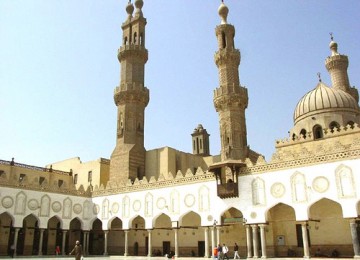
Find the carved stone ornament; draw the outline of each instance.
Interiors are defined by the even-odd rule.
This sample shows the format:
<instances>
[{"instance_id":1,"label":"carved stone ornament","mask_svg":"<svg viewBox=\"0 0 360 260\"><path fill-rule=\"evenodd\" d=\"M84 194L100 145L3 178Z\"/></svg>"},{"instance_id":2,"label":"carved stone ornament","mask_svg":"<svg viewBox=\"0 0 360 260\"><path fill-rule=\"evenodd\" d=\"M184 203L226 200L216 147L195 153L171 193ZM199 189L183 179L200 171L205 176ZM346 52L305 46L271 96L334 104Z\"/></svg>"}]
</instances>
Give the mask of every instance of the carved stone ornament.
<instances>
[{"instance_id":1,"label":"carved stone ornament","mask_svg":"<svg viewBox=\"0 0 360 260\"><path fill-rule=\"evenodd\" d=\"M28 208L31 210L35 210L39 208L39 202L37 200L33 199L29 200L28 204Z\"/></svg>"},{"instance_id":2,"label":"carved stone ornament","mask_svg":"<svg viewBox=\"0 0 360 260\"><path fill-rule=\"evenodd\" d=\"M100 211L100 206L97 204L96 203L93 207L93 212L94 214L98 214Z\"/></svg>"},{"instance_id":3,"label":"carved stone ornament","mask_svg":"<svg viewBox=\"0 0 360 260\"><path fill-rule=\"evenodd\" d=\"M141 208L141 204L140 200L135 200L133 203L133 210L136 212L140 210Z\"/></svg>"},{"instance_id":4,"label":"carved stone ornament","mask_svg":"<svg viewBox=\"0 0 360 260\"><path fill-rule=\"evenodd\" d=\"M320 193L326 192L328 190L329 186L329 181L326 177L322 176L319 176L313 180L312 186L314 190Z\"/></svg>"},{"instance_id":5,"label":"carved stone ornament","mask_svg":"<svg viewBox=\"0 0 360 260\"><path fill-rule=\"evenodd\" d=\"M159 198L158 199L156 204L158 208L159 210L160 208L160 210L165 208L166 204L166 202L165 198L161 197Z\"/></svg>"},{"instance_id":6,"label":"carved stone ornament","mask_svg":"<svg viewBox=\"0 0 360 260\"><path fill-rule=\"evenodd\" d=\"M119 204L116 202L112 204L112 208L111 209L112 213L116 214L117 212L118 214L119 208Z\"/></svg>"},{"instance_id":7,"label":"carved stone ornament","mask_svg":"<svg viewBox=\"0 0 360 260\"><path fill-rule=\"evenodd\" d=\"M82 206L80 204L76 204L73 206L73 210L75 214L80 214L82 211Z\"/></svg>"},{"instance_id":8,"label":"carved stone ornament","mask_svg":"<svg viewBox=\"0 0 360 260\"><path fill-rule=\"evenodd\" d=\"M13 206L14 202L13 198L9 196L7 196L3 198L2 201L2 206L5 208L11 208Z\"/></svg>"},{"instance_id":9,"label":"carved stone ornament","mask_svg":"<svg viewBox=\"0 0 360 260\"><path fill-rule=\"evenodd\" d=\"M254 219L257 217L257 213L255 212L251 212L250 216L253 220Z\"/></svg>"},{"instance_id":10,"label":"carved stone ornament","mask_svg":"<svg viewBox=\"0 0 360 260\"><path fill-rule=\"evenodd\" d=\"M62 206L60 202L56 201L52 203L52 210L55 212L60 212L62 208Z\"/></svg>"},{"instance_id":11,"label":"carved stone ornament","mask_svg":"<svg viewBox=\"0 0 360 260\"><path fill-rule=\"evenodd\" d=\"M271 193L273 197L278 198L282 198L285 193L285 186L281 183L274 183L271 187Z\"/></svg>"},{"instance_id":12,"label":"carved stone ornament","mask_svg":"<svg viewBox=\"0 0 360 260\"><path fill-rule=\"evenodd\" d=\"M184 199L184 202L187 207L192 207L194 205L195 201L195 196L191 194L187 194Z\"/></svg>"},{"instance_id":13,"label":"carved stone ornament","mask_svg":"<svg viewBox=\"0 0 360 260\"><path fill-rule=\"evenodd\" d=\"M207 219L208 221L212 221L213 220L213 216L212 215L208 215Z\"/></svg>"}]
</instances>

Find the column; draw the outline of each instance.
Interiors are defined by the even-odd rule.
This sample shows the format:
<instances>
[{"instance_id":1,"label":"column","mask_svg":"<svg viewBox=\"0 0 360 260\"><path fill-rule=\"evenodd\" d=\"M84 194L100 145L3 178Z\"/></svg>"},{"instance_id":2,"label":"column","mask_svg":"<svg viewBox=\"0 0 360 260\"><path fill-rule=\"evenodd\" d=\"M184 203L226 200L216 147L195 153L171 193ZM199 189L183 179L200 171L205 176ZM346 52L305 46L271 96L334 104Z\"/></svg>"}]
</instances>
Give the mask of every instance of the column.
<instances>
[{"instance_id":1,"label":"column","mask_svg":"<svg viewBox=\"0 0 360 260\"><path fill-rule=\"evenodd\" d=\"M63 230L62 233L62 255L65 255L65 250L66 238L67 230Z\"/></svg>"},{"instance_id":2,"label":"column","mask_svg":"<svg viewBox=\"0 0 360 260\"><path fill-rule=\"evenodd\" d=\"M18 255L17 254L17 245L18 237L18 233L20 229L21 228L15 228L14 240L13 245L14 243L14 256Z\"/></svg>"},{"instance_id":3,"label":"column","mask_svg":"<svg viewBox=\"0 0 360 260\"><path fill-rule=\"evenodd\" d=\"M124 230L125 236L125 245L124 252L125 250L124 255L124 256L128 256L128 236L129 230Z\"/></svg>"},{"instance_id":4,"label":"column","mask_svg":"<svg viewBox=\"0 0 360 260\"><path fill-rule=\"evenodd\" d=\"M86 254L89 255L89 242L90 232L88 232L88 234L86 244Z\"/></svg>"},{"instance_id":5,"label":"column","mask_svg":"<svg viewBox=\"0 0 360 260\"><path fill-rule=\"evenodd\" d=\"M309 249L308 237L307 226L307 222L303 222L302 224L301 222L302 234L304 250L304 258L310 258Z\"/></svg>"},{"instance_id":6,"label":"column","mask_svg":"<svg viewBox=\"0 0 360 260\"><path fill-rule=\"evenodd\" d=\"M355 219L351 219L350 222L350 229L351 233L352 241L354 252L354 258L360 258L360 249L357 231L356 225L356 221Z\"/></svg>"},{"instance_id":7,"label":"column","mask_svg":"<svg viewBox=\"0 0 360 260\"><path fill-rule=\"evenodd\" d=\"M83 249L84 255L87 255L87 246L88 248L87 241L89 233L88 231L83 231L84 236L83 240L84 238L83 243Z\"/></svg>"},{"instance_id":8,"label":"column","mask_svg":"<svg viewBox=\"0 0 360 260\"><path fill-rule=\"evenodd\" d=\"M266 242L265 229L266 225L265 224L261 224L259 225L260 229L261 246L261 250L262 254L261 258L267 258Z\"/></svg>"},{"instance_id":9,"label":"column","mask_svg":"<svg viewBox=\"0 0 360 260\"><path fill-rule=\"evenodd\" d=\"M175 257L178 257L179 250L177 249L179 249L178 240L178 229L176 228L174 229L175 235L174 233L175 237Z\"/></svg>"},{"instance_id":10,"label":"column","mask_svg":"<svg viewBox=\"0 0 360 260\"><path fill-rule=\"evenodd\" d=\"M43 237L44 229L41 228L40 231L39 246L38 255L41 256L42 254L43 241Z\"/></svg>"},{"instance_id":11,"label":"column","mask_svg":"<svg viewBox=\"0 0 360 260\"><path fill-rule=\"evenodd\" d=\"M146 230L148 231L148 255L146 256L151 257L152 255L152 230L148 229L150 230Z\"/></svg>"},{"instance_id":12,"label":"column","mask_svg":"<svg viewBox=\"0 0 360 260\"><path fill-rule=\"evenodd\" d=\"M214 253L213 249L216 247L215 242L215 227L211 227L211 238L212 246L211 253L212 257L215 257L213 251Z\"/></svg>"},{"instance_id":13,"label":"column","mask_svg":"<svg viewBox=\"0 0 360 260\"><path fill-rule=\"evenodd\" d=\"M216 232L217 238L217 245L220 244L221 240L220 242L220 231L221 227L217 226L216 228L217 234Z\"/></svg>"},{"instance_id":14,"label":"column","mask_svg":"<svg viewBox=\"0 0 360 260\"><path fill-rule=\"evenodd\" d=\"M102 255L106 255L104 256L108 255L107 246L108 248L108 235L109 231L108 230L104 230L104 241L105 239L104 244L104 254Z\"/></svg>"},{"instance_id":15,"label":"column","mask_svg":"<svg viewBox=\"0 0 360 260\"><path fill-rule=\"evenodd\" d=\"M209 240L208 231L208 227L204 227L204 233L205 247L204 258L208 258L209 256L209 243L208 238Z\"/></svg>"},{"instance_id":16,"label":"column","mask_svg":"<svg viewBox=\"0 0 360 260\"><path fill-rule=\"evenodd\" d=\"M252 245L251 230L250 225L245 225L246 227L247 244L247 258L252 258Z\"/></svg>"},{"instance_id":17,"label":"column","mask_svg":"<svg viewBox=\"0 0 360 260\"><path fill-rule=\"evenodd\" d=\"M257 232L258 232L258 225L254 224L255 225L251 225L252 229L252 233L253 245L254 258L258 258L259 256L258 247L259 249L259 244Z\"/></svg>"}]
</instances>

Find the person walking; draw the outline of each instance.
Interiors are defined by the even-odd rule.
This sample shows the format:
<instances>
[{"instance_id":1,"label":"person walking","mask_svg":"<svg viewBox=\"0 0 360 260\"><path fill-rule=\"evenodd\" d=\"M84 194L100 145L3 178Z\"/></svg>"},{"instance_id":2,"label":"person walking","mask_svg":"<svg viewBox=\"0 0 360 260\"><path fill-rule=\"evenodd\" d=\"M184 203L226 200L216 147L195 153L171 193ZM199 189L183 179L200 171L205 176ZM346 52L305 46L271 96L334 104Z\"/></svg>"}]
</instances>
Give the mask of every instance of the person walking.
<instances>
[{"instance_id":1,"label":"person walking","mask_svg":"<svg viewBox=\"0 0 360 260\"><path fill-rule=\"evenodd\" d=\"M229 260L229 258L227 254L229 250L227 246L226 247L225 242L222 247L223 257L223 259L227 258L225 259Z\"/></svg>"},{"instance_id":2,"label":"person walking","mask_svg":"<svg viewBox=\"0 0 360 260\"><path fill-rule=\"evenodd\" d=\"M56 246L55 250L56 256L60 255L60 247L58 246Z\"/></svg>"},{"instance_id":3,"label":"person walking","mask_svg":"<svg viewBox=\"0 0 360 260\"><path fill-rule=\"evenodd\" d=\"M235 241L234 248L234 259L235 259L239 258L240 260L240 257L238 253L239 248L236 242Z\"/></svg>"},{"instance_id":4,"label":"person walking","mask_svg":"<svg viewBox=\"0 0 360 260\"><path fill-rule=\"evenodd\" d=\"M75 246L72 251L71 251L69 255L75 255L75 260L81 260L81 259L83 255L82 246L81 246L79 241L77 239Z\"/></svg>"}]
</instances>

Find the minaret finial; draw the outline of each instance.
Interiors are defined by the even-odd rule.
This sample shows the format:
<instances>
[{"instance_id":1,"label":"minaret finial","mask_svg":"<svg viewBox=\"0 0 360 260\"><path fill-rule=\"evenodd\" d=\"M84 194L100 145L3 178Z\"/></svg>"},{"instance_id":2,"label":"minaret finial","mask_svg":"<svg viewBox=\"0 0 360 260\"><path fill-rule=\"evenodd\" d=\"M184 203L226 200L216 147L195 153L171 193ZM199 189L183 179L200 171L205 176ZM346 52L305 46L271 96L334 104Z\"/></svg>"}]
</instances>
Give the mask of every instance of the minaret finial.
<instances>
[{"instance_id":1,"label":"minaret finial","mask_svg":"<svg viewBox=\"0 0 360 260\"><path fill-rule=\"evenodd\" d=\"M331 32L329 33L331 37L331 41L333 41L334 37L333 38L333 33Z\"/></svg>"},{"instance_id":2,"label":"minaret finial","mask_svg":"<svg viewBox=\"0 0 360 260\"><path fill-rule=\"evenodd\" d=\"M331 37L331 41L329 45L331 52L331 56L333 56L338 55L337 48L338 50L338 46L337 44L334 40L333 33L331 32L329 33Z\"/></svg>"},{"instance_id":3,"label":"minaret finial","mask_svg":"<svg viewBox=\"0 0 360 260\"><path fill-rule=\"evenodd\" d=\"M321 75L321 73L319 71L317 74L319 81L320 82L322 82Z\"/></svg>"},{"instance_id":4,"label":"minaret finial","mask_svg":"<svg viewBox=\"0 0 360 260\"><path fill-rule=\"evenodd\" d=\"M227 6L224 4L224 0L220 1L222 2L219 8L218 9L219 16L221 17L221 24L227 24L227 18L229 10Z\"/></svg>"}]
</instances>

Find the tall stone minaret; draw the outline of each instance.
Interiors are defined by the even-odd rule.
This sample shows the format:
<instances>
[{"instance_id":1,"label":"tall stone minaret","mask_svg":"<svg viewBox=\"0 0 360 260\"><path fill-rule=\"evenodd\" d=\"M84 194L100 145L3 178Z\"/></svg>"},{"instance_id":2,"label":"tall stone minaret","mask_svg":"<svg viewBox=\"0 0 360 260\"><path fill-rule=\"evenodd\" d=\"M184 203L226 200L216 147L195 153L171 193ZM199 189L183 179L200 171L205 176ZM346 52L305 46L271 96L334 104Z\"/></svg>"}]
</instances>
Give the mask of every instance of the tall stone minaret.
<instances>
[{"instance_id":1,"label":"tall stone minaret","mask_svg":"<svg viewBox=\"0 0 360 260\"><path fill-rule=\"evenodd\" d=\"M245 159L248 155L247 137L245 111L248 104L248 94L246 88L240 86L238 66L239 67L241 57L239 49L235 49L234 42L235 30L234 26L227 23L228 7L222 2L218 10L221 20L221 24L216 27L216 34L219 48L215 55L215 62L219 71L219 82L220 86L214 90L214 105L219 115L220 132L221 140L221 156L222 160L235 159Z\"/></svg>"},{"instance_id":2,"label":"tall stone minaret","mask_svg":"<svg viewBox=\"0 0 360 260\"><path fill-rule=\"evenodd\" d=\"M331 51L331 55L325 60L325 64L328 71L331 77L332 85L334 88L343 90L353 96L358 103L359 101L359 97L358 90L355 88L350 86L349 79L347 71L349 63L347 55L338 54L338 44L333 40L333 36L331 33L331 41L329 45Z\"/></svg>"},{"instance_id":3,"label":"tall stone minaret","mask_svg":"<svg viewBox=\"0 0 360 260\"><path fill-rule=\"evenodd\" d=\"M110 165L110 182L125 182L129 179L133 180L137 177L141 179L145 174L145 158L144 137L144 118L145 108L149 101L149 91L144 85L144 72L145 64L148 59L148 52L145 46L145 32L146 20L143 16L142 10L143 4L143 0L136 0L134 4L136 8L134 16L134 5L129 1L126 10L128 14L127 20L122 25L123 34L122 41L122 45L118 52L118 59L121 65L120 80L120 86L116 87L114 93L114 100L117 107L117 123L116 146L111 156Z\"/></svg>"}]
</instances>

